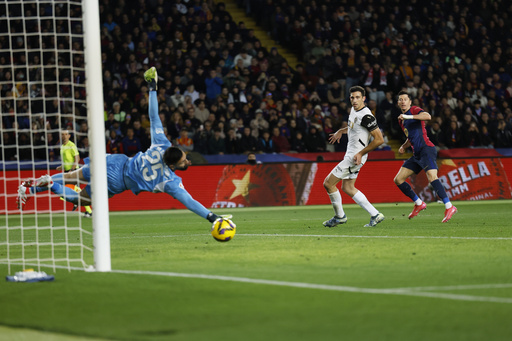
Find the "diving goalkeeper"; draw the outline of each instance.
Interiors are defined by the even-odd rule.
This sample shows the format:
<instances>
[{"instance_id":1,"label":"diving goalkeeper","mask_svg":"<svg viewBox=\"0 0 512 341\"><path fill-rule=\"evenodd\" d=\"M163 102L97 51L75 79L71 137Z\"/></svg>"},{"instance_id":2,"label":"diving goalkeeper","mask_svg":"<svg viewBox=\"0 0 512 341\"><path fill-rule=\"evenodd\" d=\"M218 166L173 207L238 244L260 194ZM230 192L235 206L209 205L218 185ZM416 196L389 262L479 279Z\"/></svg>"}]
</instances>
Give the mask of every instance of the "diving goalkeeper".
<instances>
[{"instance_id":1,"label":"diving goalkeeper","mask_svg":"<svg viewBox=\"0 0 512 341\"><path fill-rule=\"evenodd\" d=\"M135 194L145 191L157 193L163 192L170 195L185 205L188 209L211 222L221 218L206 208L192 197L185 189L180 178L175 174L175 170L186 170L191 163L181 149L172 146L166 136L158 113L157 88L158 77L156 69L152 67L143 74L149 86L149 112L151 127L151 147L144 152L137 153L134 157L130 158L123 154L106 154L107 168L107 182L109 198L130 189ZM59 173L52 176L46 175L39 178L25 181L19 186L17 200L17 207L22 211L30 196L49 189L67 201L84 206L91 204L91 195L90 184L91 176L88 158L85 158L85 165L77 170L67 173ZM63 183L78 183L77 179L88 184L79 194Z\"/></svg>"}]
</instances>

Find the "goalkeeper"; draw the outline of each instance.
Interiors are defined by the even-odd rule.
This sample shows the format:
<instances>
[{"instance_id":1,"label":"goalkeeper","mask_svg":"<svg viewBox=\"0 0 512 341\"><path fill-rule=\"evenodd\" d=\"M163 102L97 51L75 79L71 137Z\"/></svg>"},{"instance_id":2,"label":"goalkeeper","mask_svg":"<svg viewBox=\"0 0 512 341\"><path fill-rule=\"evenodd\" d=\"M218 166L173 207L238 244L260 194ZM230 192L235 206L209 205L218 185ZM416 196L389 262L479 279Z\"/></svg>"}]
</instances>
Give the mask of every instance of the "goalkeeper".
<instances>
[{"instance_id":1,"label":"goalkeeper","mask_svg":"<svg viewBox=\"0 0 512 341\"><path fill-rule=\"evenodd\" d=\"M70 139L70 133L67 129L61 132L61 137L62 145L60 151L62 165L56 168L58 171L63 170L67 173L74 170L78 169L79 167L80 156L76 146ZM76 192L80 192L81 188L77 185L68 184L65 186L72 189ZM92 217L92 210L90 206L85 206L86 214L83 216L88 217ZM78 205L75 204L73 210L77 209Z\"/></svg>"},{"instance_id":2,"label":"goalkeeper","mask_svg":"<svg viewBox=\"0 0 512 341\"><path fill-rule=\"evenodd\" d=\"M149 112L151 127L151 146L147 151L137 153L134 157L130 158L123 154L107 154L107 184L109 198L130 189L135 194L145 191L157 193L165 192L181 202L190 210L200 216L212 222L220 218L197 201L185 190L180 177L175 174L175 170L186 170L191 163L184 152L178 148L171 145L164 132L163 126L158 114L157 87L158 78L156 70L153 66L143 74L149 86ZM17 199L18 209L23 209L30 195L50 189L54 193L74 204L91 205L90 181L91 177L88 157L84 166L77 170L67 173L60 173L52 176L46 175L39 178L25 181L19 187ZM69 183L77 183L79 179L89 184L79 193L69 188L64 186L64 182Z\"/></svg>"}]
</instances>

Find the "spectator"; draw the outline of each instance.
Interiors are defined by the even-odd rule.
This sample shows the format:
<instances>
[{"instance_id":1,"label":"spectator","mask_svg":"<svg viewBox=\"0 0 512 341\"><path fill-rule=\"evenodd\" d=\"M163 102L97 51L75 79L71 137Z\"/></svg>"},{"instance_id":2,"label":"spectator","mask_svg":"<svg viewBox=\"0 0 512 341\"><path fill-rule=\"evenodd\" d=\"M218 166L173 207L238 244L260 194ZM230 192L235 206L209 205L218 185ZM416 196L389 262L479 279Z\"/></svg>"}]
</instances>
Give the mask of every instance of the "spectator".
<instances>
[{"instance_id":1,"label":"spectator","mask_svg":"<svg viewBox=\"0 0 512 341\"><path fill-rule=\"evenodd\" d=\"M136 136L135 138L133 128L128 128L127 131L127 135L123 138L122 142L123 150L124 154L128 156L128 157L132 157L140 151L141 151L141 145L140 141Z\"/></svg>"},{"instance_id":2,"label":"spectator","mask_svg":"<svg viewBox=\"0 0 512 341\"><path fill-rule=\"evenodd\" d=\"M235 56L234 60L234 64L236 67L241 59L242 64L240 65L244 68L248 68L251 66L252 56L249 54L248 54L246 49L244 48L240 50L240 53Z\"/></svg>"},{"instance_id":3,"label":"spectator","mask_svg":"<svg viewBox=\"0 0 512 341\"><path fill-rule=\"evenodd\" d=\"M138 138L140 141L142 150L145 150L150 147L151 142L146 131L146 129L142 128L140 120L134 120L133 124L133 128L134 136Z\"/></svg>"},{"instance_id":4,"label":"spectator","mask_svg":"<svg viewBox=\"0 0 512 341\"><path fill-rule=\"evenodd\" d=\"M240 153L239 144L239 140L237 136L236 131L234 128L229 128L227 132L227 135L225 139L226 153L227 154L238 154Z\"/></svg>"},{"instance_id":5,"label":"spectator","mask_svg":"<svg viewBox=\"0 0 512 341\"><path fill-rule=\"evenodd\" d=\"M121 140L117 134L113 129L111 132L110 130L110 136L107 142L106 151L107 153L112 154L124 154L123 145Z\"/></svg>"},{"instance_id":6,"label":"spectator","mask_svg":"<svg viewBox=\"0 0 512 341\"><path fill-rule=\"evenodd\" d=\"M181 131L184 124L183 121L181 114L177 111L175 111L172 115L170 120L167 125L167 131L170 138L172 140L178 139L180 135L180 131Z\"/></svg>"},{"instance_id":7,"label":"spectator","mask_svg":"<svg viewBox=\"0 0 512 341\"><path fill-rule=\"evenodd\" d=\"M209 140L208 147L209 154L216 155L221 155L225 154L226 149L225 146L225 140L221 135L222 132L220 128L215 128L214 131L213 135L211 136Z\"/></svg>"},{"instance_id":8,"label":"spectator","mask_svg":"<svg viewBox=\"0 0 512 341\"><path fill-rule=\"evenodd\" d=\"M239 146L240 144L240 152L247 154L247 153L252 152L256 152L258 147L258 142L256 138L251 134L251 129L248 127L244 127L242 137L241 135Z\"/></svg>"},{"instance_id":9,"label":"spectator","mask_svg":"<svg viewBox=\"0 0 512 341\"><path fill-rule=\"evenodd\" d=\"M316 126L312 125L309 129L309 133L306 135L305 140L306 147L309 153L310 152L324 152L326 149L326 143L322 136L319 132Z\"/></svg>"},{"instance_id":10,"label":"spectator","mask_svg":"<svg viewBox=\"0 0 512 341\"><path fill-rule=\"evenodd\" d=\"M293 151L299 153L303 153L308 151L306 147L305 141L304 141L302 132L300 131L296 131L293 139L292 140L291 147L291 151Z\"/></svg>"},{"instance_id":11,"label":"spectator","mask_svg":"<svg viewBox=\"0 0 512 341\"><path fill-rule=\"evenodd\" d=\"M448 129L445 133L445 142L447 147L450 148L460 148L464 146L464 137L463 137L461 129L459 128L456 120L451 120Z\"/></svg>"},{"instance_id":12,"label":"spectator","mask_svg":"<svg viewBox=\"0 0 512 341\"><path fill-rule=\"evenodd\" d=\"M216 99L221 93L223 82L222 78L220 78L217 74L216 70L210 70L209 74L209 78L205 78L206 92L206 97L209 103L213 103Z\"/></svg>"},{"instance_id":13,"label":"spectator","mask_svg":"<svg viewBox=\"0 0 512 341\"><path fill-rule=\"evenodd\" d=\"M255 113L255 117L254 119L250 121L250 126L252 130L252 135L257 138L259 136L261 136L264 131L269 129L269 125L268 121L263 118L263 112L261 109L257 109Z\"/></svg>"},{"instance_id":14,"label":"spectator","mask_svg":"<svg viewBox=\"0 0 512 341\"><path fill-rule=\"evenodd\" d=\"M208 118L210 114L210 112L206 105L205 101L199 101L195 109L194 114L195 118L196 118L202 123L204 123Z\"/></svg>"},{"instance_id":15,"label":"spectator","mask_svg":"<svg viewBox=\"0 0 512 341\"><path fill-rule=\"evenodd\" d=\"M193 139L194 145L194 151L195 151L202 154L208 154L208 143L210 139L210 138L213 134L212 126L211 122L207 121L206 121L203 126L198 129L195 134Z\"/></svg>"},{"instance_id":16,"label":"spectator","mask_svg":"<svg viewBox=\"0 0 512 341\"><path fill-rule=\"evenodd\" d=\"M387 74L384 68L381 68L379 63L375 62L372 68L370 68L365 80L364 83L366 90L369 95L369 99L373 100L377 103L381 103L385 98L385 91L387 87Z\"/></svg>"},{"instance_id":17,"label":"spectator","mask_svg":"<svg viewBox=\"0 0 512 341\"><path fill-rule=\"evenodd\" d=\"M195 90L195 88L194 84L190 83L189 84L187 87L187 90L185 91L183 95L186 97L186 96L190 96L192 102L195 102L198 98L199 100L199 92Z\"/></svg>"},{"instance_id":18,"label":"spectator","mask_svg":"<svg viewBox=\"0 0 512 341\"><path fill-rule=\"evenodd\" d=\"M476 123L475 122L471 122L468 128L464 131L465 139L465 146L468 147L472 148L481 146L480 133Z\"/></svg>"},{"instance_id":19,"label":"spectator","mask_svg":"<svg viewBox=\"0 0 512 341\"><path fill-rule=\"evenodd\" d=\"M258 161L255 153L248 153L246 163L250 165L254 165L261 164L261 161Z\"/></svg>"},{"instance_id":20,"label":"spectator","mask_svg":"<svg viewBox=\"0 0 512 341\"><path fill-rule=\"evenodd\" d=\"M258 150L259 150L264 153L275 153L276 151L273 140L271 139L270 134L266 129L261 135L261 136L258 141Z\"/></svg>"},{"instance_id":21,"label":"spectator","mask_svg":"<svg viewBox=\"0 0 512 341\"><path fill-rule=\"evenodd\" d=\"M285 153L289 151L290 149L290 144L287 138L280 133L280 129L277 126L273 128L272 133L272 138L271 138L275 147L275 151L278 153Z\"/></svg>"},{"instance_id":22,"label":"spectator","mask_svg":"<svg viewBox=\"0 0 512 341\"><path fill-rule=\"evenodd\" d=\"M333 81L327 93L327 97L328 101L331 105L337 105L341 103L342 100L343 102L344 97L343 90L340 85L341 84L337 81Z\"/></svg>"},{"instance_id":23,"label":"spectator","mask_svg":"<svg viewBox=\"0 0 512 341\"><path fill-rule=\"evenodd\" d=\"M187 129L183 128L179 133L179 137L175 140L176 145L182 150L186 153L192 152L194 148L194 144L193 139L189 137L189 133Z\"/></svg>"},{"instance_id":24,"label":"spectator","mask_svg":"<svg viewBox=\"0 0 512 341\"><path fill-rule=\"evenodd\" d=\"M495 145L494 143L495 148L508 148L512 147L512 133L510 129L502 118L498 123L497 127L495 141Z\"/></svg>"}]
</instances>

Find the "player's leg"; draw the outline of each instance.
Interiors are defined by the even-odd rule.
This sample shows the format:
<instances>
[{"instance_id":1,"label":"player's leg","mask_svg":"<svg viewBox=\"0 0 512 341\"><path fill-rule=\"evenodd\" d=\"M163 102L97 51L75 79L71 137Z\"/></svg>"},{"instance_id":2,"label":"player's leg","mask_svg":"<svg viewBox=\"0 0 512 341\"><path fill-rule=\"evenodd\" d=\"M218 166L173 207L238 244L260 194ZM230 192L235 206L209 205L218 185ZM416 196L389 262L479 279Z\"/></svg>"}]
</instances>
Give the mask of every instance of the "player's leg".
<instances>
[{"instance_id":1,"label":"player's leg","mask_svg":"<svg viewBox=\"0 0 512 341\"><path fill-rule=\"evenodd\" d=\"M429 182L437 193L445 205L445 213L442 222L448 222L457 211L457 209L451 202L442 184L438 178L437 173L438 173L437 169L431 169L426 171L427 177Z\"/></svg>"},{"instance_id":2,"label":"player's leg","mask_svg":"<svg viewBox=\"0 0 512 341\"><path fill-rule=\"evenodd\" d=\"M442 222L448 222L457 211L456 207L452 205L446 192L443 185L438 178L437 157L437 150L433 147L424 147L421 152L421 157L419 162L422 167L425 171L429 182L437 193L445 205L445 213Z\"/></svg>"},{"instance_id":3,"label":"player's leg","mask_svg":"<svg viewBox=\"0 0 512 341\"><path fill-rule=\"evenodd\" d=\"M331 172L325 179L323 184L328 194L334 210L335 214L332 218L328 220L323 222L323 225L327 227L333 227L339 224L346 223L347 219L342 206L342 197L336 185L342 180Z\"/></svg>"},{"instance_id":4,"label":"player's leg","mask_svg":"<svg viewBox=\"0 0 512 341\"><path fill-rule=\"evenodd\" d=\"M416 174L422 169L420 165L417 164L413 157L409 158L411 159L406 160L395 177L394 180L395 183L401 191L415 203L413 210L409 215L409 219L411 219L418 215L422 210L426 209L427 205L419 197L413 190L411 186L406 181L411 175Z\"/></svg>"},{"instance_id":5,"label":"player's leg","mask_svg":"<svg viewBox=\"0 0 512 341\"><path fill-rule=\"evenodd\" d=\"M352 177L343 181L342 188L345 193L351 196L354 201L361 207L367 211L370 215L370 220L369 224L366 224L365 227L369 227L374 226L381 222L385 219L384 215L377 210L369 201L365 195L355 187L355 183L357 178L357 174L353 174Z\"/></svg>"},{"instance_id":6,"label":"player's leg","mask_svg":"<svg viewBox=\"0 0 512 341\"><path fill-rule=\"evenodd\" d=\"M73 204L82 206L90 203L90 198L88 196L84 196L79 190L79 192L75 191L75 187L71 188L66 185L71 184L75 185L86 180L83 174L83 167L79 169L72 172L64 173L59 173L53 176L52 177L53 183L50 187L51 191L65 200L65 201L72 202ZM81 201L83 197L85 201Z\"/></svg>"},{"instance_id":7,"label":"player's leg","mask_svg":"<svg viewBox=\"0 0 512 341\"><path fill-rule=\"evenodd\" d=\"M84 216L88 218L92 217L92 209L90 205L86 205L88 206L84 206L86 212L85 212Z\"/></svg>"},{"instance_id":8,"label":"player's leg","mask_svg":"<svg viewBox=\"0 0 512 341\"><path fill-rule=\"evenodd\" d=\"M62 198L66 201L76 204L78 203L78 193L71 188L65 186L65 182L78 182L77 177L82 180L84 180L82 173L82 168L70 173L58 173L52 176L46 175L34 180L26 180L19 186L17 200L17 207L22 211L29 198L37 193L50 190Z\"/></svg>"}]
</instances>

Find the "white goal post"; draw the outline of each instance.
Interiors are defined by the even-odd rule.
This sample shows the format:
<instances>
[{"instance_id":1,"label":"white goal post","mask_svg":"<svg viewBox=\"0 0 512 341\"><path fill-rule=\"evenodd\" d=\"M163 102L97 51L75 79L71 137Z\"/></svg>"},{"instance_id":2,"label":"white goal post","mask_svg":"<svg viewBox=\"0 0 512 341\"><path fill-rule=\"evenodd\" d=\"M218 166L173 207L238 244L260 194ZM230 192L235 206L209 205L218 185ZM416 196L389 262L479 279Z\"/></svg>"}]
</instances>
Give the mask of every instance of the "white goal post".
<instances>
[{"instance_id":1,"label":"white goal post","mask_svg":"<svg viewBox=\"0 0 512 341\"><path fill-rule=\"evenodd\" d=\"M41 267L76 269L83 268L90 270L94 262L94 271L111 271L111 266L106 161L99 9L98 0L0 0L0 100L1 104L0 139L0 270L5 263L9 273L20 268ZM91 173L92 222L83 220L79 210L74 212L69 208L71 204L60 201L50 191L39 193L31 199L26 210L20 213L15 204L18 185L28 177L37 177L44 173L56 174L56 166L61 165L58 152L60 144L51 140L59 137L63 130L70 130L80 151L89 153ZM79 122L86 122L89 130L79 131ZM77 144L79 139L89 141L81 145Z\"/></svg>"}]
</instances>

